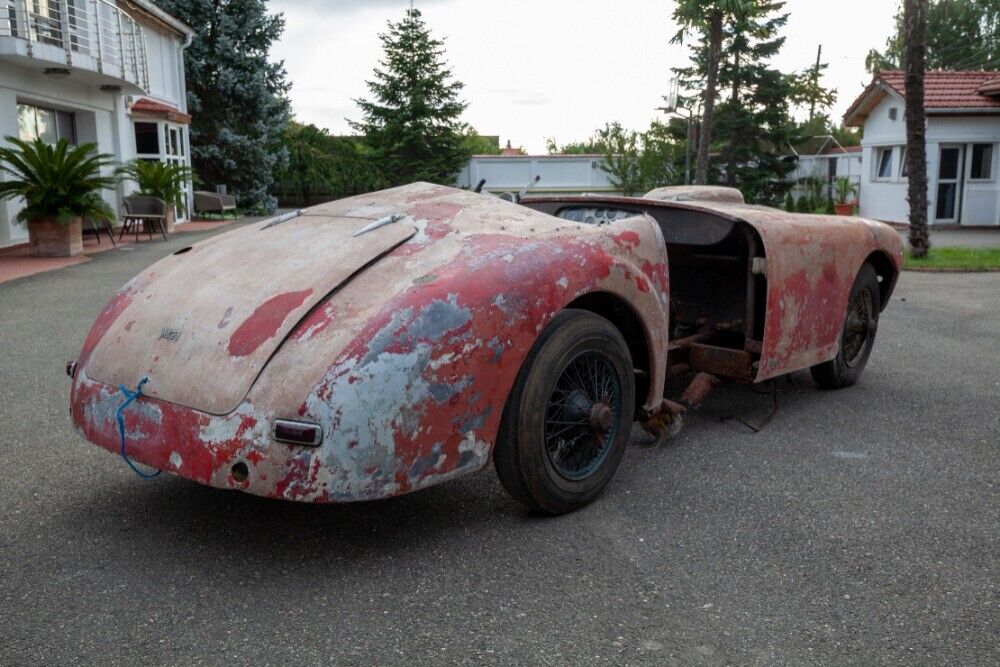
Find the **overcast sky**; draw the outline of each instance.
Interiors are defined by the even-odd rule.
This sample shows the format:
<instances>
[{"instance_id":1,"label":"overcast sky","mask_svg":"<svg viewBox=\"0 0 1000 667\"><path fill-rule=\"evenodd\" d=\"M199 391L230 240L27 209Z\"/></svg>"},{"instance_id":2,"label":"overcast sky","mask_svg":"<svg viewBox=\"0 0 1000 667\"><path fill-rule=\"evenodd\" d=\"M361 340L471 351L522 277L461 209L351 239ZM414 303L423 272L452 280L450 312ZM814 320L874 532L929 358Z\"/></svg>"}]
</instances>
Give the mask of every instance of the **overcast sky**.
<instances>
[{"instance_id":1,"label":"overcast sky","mask_svg":"<svg viewBox=\"0 0 1000 667\"><path fill-rule=\"evenodd\" d=\"M552 137L561 143L585 138L606 122L617 120L636 130L647 127L666 93L672 67L687 63L686 49L668 42L677 29L670 19L674 2L663 0L417 0L434 35L445 39L448 60L456 77L465 84L464 99L470 103L464 118L482 134L497 135L532 152L544 152L545 138ZM286 14L286 33L271 53L285 62L292 85L291 98L295 117L341 134L350 132L345 119L359 117L352 99L368 95L365 84L382 53L378 36L388 19L399 20L408 0L271 0L270 9ZM834 112L838 118L870 78L863 66L869 48L882 47L892 28L898 0L787 0L786 9L790 14L784 49L773 62L781 71L801 70L814 63L818 44L823 44L823 59L830 64L824 83L839 90Z\"/></svg>"}]
</instances>

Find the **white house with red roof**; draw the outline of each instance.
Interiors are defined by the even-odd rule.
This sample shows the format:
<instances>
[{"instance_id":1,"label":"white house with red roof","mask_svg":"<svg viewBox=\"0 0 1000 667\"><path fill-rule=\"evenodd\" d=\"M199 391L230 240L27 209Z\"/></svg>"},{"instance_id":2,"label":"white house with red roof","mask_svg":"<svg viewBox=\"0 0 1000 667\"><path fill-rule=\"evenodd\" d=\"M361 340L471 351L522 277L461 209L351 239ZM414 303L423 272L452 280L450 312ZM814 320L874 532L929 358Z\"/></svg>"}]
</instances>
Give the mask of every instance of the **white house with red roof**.
<instances>
[{"instance_id":1,"label":"white house with red roof","mask_svg":"<svg viewBox=\"0 0 1000 667\"><path fill-rule=\"evenodd\" d=\"M930 71L925 74L926 143L928 162L929 223L936 225L1000 226L1000 184L998 180L1000 144L1000 71ZM908 221L907 178L904 158L906 141L904 72L888 71L878 74L844 114L845 125L863 128L860 192L860 212L862 216L890 222L904 223Z\"/></svg>"},{"instance_id":2,"label":"white house with red roof","mask_svg":"<svg viewBox=\"0 0 1000 667\"><path fill-rule=\"evenodd\" d=\"M28 140L39 138L52 142L64 138L75 144L96 143L100 152L112 154L121 164L136 158L190 164L184 69L184 50L191 42L194 31L147 0L6 0L0 10L0 137L13 136ZM27 241L27 228L15 222L18 202L0 202L0 248ZM132 186L124 183L118 191L103 194L115 210Z\"/></svg>"},{"instance_id":3,"label":"white house with red roof","mask_svg":"<svg viewBox=\"0 0 1000 667\"><path fill-rule=\"evenodd\" d=\"M838 178L846 178L859 188L862 172L862 146L842 146L831 137L826 137L813 152L795 155L795 166L789 176L795 184L792 195L796 198L811 191L809 181L818 181L825 184L831 194L834 182Z\"/></svg>"}]
</instances>

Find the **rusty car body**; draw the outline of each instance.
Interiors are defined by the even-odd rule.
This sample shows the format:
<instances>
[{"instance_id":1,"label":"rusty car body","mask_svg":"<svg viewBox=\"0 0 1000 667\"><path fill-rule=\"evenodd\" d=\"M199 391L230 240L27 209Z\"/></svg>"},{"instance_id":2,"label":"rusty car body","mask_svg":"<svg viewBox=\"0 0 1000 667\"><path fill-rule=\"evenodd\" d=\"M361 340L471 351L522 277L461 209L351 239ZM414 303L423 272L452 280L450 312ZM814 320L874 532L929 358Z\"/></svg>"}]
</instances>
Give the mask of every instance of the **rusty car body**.
<instances>
[{"instance_id":1,"label":"rusty car body","mask_svg":"<svg viewBox=\"0 0 1000 667\"><path fill-rule=\"evenodd\" d=\"M100 312L72 368L71 419L85 439L131 460L208 485L275 498L315 502L365 501L407 493L481 469L494 457L505 486L529 508L554 513L575 509L597 495L613 473L634 419L660 430L718 380L758 383L798 370L835 363L849 338L870 353L879 311L887 304L901 266L902 247L898 234L885 224L854 218L800 215L744 204L738 193L687 189L651 192L649 197L535 197L513 204L488 195L422 183L313 206L295 217L254 224L205 240L161 260L126 284ZM864 272L877 275L877 288L868 288L868 316L853 314L853 289ZM570 445L549 436L562 421L588 450L577 454L577 466L566 464ZM668 378L694 375L698 381L684 401L663 396ZM145 379L142 394L124 411L125 390ZM578 374L597 373L590 381L574 382L569 363ZM558 366L571 344L583 351ZM531 376L543 361L548 375Z\"/></svg>"}]
</instances>

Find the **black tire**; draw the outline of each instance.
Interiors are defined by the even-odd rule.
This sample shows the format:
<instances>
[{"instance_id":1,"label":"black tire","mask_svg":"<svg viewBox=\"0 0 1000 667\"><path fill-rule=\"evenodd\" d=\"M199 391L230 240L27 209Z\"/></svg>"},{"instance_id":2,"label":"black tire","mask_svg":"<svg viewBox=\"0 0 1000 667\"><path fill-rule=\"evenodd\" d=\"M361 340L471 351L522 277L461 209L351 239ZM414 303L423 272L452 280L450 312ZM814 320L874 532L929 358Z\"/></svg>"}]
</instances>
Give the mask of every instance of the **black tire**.
<instances>
[{"instance_id":1,"label":"black tire","mask_svg":"<svg viewBox=\"0 0 1000 667\"><path fill-rule=\"evenodd\" d=\"M873 267L866 263L861 268L852 287L837 355L833 360L811 367L812 377L820 387L826 389L841 389L855 384L863 372L874 344L881 307L878 277Z\"/></svg>"},{"instance_id":2,"label":"black tire","mask_svg":"<svg viewBox=\"0 0 1000 667\"><path fill-rule=\"evenodd\" d=\"M562 514L584 507L603 491L619 465L628 443L634 414L635 394L633 366L627 345L619 331L607 320L591 312L571 309L559 313L540 335L526 358L507 401L494 454L494 464L502 484L515 499L531 511L547 514ZM590 376L582 376L582 371L592 371Z\"/></svg>"}]
</instances>

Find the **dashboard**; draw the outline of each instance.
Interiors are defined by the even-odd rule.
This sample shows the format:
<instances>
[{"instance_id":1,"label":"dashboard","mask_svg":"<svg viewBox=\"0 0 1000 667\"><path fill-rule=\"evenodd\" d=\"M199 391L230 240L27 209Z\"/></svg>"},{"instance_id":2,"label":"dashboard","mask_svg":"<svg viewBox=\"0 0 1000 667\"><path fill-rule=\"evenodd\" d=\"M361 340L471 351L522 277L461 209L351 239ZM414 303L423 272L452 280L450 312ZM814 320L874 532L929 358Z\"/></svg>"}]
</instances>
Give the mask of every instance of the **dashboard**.
<instances>
[{"instance_id":1,"label":"dashboard","mask_svg":"<svg viewBox=\"0 0 1000 667\"><path fill-rule=\"evenodd\" d=\"M595 225L608 224L618 220L641 215L642 212L618 208L587 206L571 206L562 208L557 212L556 217L569 221Z\"/></svg>"}]
</instances>

